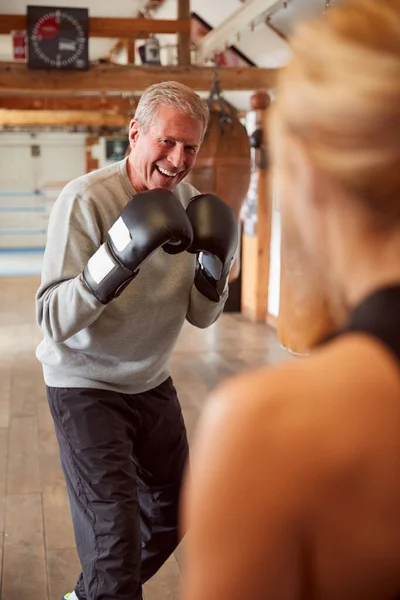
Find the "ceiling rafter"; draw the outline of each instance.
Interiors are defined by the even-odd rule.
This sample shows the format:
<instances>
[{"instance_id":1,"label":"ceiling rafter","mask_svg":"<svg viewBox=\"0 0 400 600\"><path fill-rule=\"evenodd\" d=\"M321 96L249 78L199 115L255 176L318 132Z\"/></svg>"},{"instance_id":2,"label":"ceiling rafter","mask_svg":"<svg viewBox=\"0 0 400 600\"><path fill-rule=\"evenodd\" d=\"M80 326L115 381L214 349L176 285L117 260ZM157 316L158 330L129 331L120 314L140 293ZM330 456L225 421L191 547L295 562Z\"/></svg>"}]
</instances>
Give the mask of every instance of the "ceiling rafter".
<instances>
[{"instance_id":1,"label":"ceiling rafter","mask_svg":"<svg viewBox=\"0 0 400 600\"><path fill-rule=\"evenodd\" d=\"M64 94L91 92L105 93L118 92L136 93L144 90L151 85L162 82L168 79L178 81L197 91L207 91L211 89L214 78L214 70L210 67L186 66L178 66L172 65L167 67L152 65L135 66L114 64L95 64L87 71L29 70L26 65L13 62L0 62L0 92ZM277 70L257 67L221 67L218 71L222 89L240 91L274 88L276 83Z\"/></svg>"},{"instance_id":2,"label":"ceiling rafter","mask_svg":"<svg viewBox=\"0 0 400 600\"><path fill-rule=\"evenodd\" d=\"M54 110L24 110L0 109L0 125L8 127L23 126L69 126L76 125L89 126L126 127L129 123L129 116L122 114L114 114L98 111Z\"/></svg>"},{"instance_id":3,"label":"ceiling rafter","mask_svg":"<svg viewBox=\"0 0 400 600\"><path fill-rule=\"evenodd\" d=\"M208 60L212 60L215 54L223 50L234 42L234 39L237 34L250 25L253 21L273 7L278 4L277 0L249 0L241 6L224 21L204 36L196 45L197 60L200 65Z\"/></svg>"},{"instance_id":4,"label":"ceiling rafter","mask_svg":"<svg viewBox=\"0 0 400 600\"><path fill-rule=\"evenodd\" d=\"M83 96L75 95L56 96L42 95L9 95L0 96L0 109L10 109L19 111L24 110L40 110L49 111L53 110L70 111L93 111L110 112L122 114L131 114L137 106L138 98L132 96L100 95Z\"/></svg>"},{"instance_id":5,"label":"ceiling rafter","mask_svg":"<svg viewBox=\"0 0 400 600\"><path fill-rule=\"evenodd\" d=\"M157 19L135 18L111 18L89 17L89 37L110 38L128 38L135 34L145 37L150 33L159 34L190 33L191 24L189 19ZM26 15L20 15L0 14L0 34L8 34L13 30L26 30Z\"/></svg>"}]
</instances>

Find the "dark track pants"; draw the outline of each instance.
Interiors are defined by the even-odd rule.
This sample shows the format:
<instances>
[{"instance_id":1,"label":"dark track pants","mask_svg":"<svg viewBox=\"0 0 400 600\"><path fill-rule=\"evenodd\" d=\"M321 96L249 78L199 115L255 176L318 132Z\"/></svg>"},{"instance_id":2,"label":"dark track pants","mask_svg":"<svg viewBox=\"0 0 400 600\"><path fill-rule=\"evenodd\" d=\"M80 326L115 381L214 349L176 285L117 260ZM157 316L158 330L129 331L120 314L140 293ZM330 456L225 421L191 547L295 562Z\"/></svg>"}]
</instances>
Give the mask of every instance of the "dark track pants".
<instances>
[{"instance_id":1,"label":"dark track pants","mask_svg":"<svg viewBox=\"0 0 400 600\"><path fill-rule=\"evenodd\" d=\"M178 505L183 471L188 457L188 447L185 427L179 402L171 377L155 389L134 395L84 388L47 388L48 399L55 426L69 498L77 548L82 568L75 590L79 600L142 600L142 584L155 574L178 544Z\"/></svg>"}]
</instances>

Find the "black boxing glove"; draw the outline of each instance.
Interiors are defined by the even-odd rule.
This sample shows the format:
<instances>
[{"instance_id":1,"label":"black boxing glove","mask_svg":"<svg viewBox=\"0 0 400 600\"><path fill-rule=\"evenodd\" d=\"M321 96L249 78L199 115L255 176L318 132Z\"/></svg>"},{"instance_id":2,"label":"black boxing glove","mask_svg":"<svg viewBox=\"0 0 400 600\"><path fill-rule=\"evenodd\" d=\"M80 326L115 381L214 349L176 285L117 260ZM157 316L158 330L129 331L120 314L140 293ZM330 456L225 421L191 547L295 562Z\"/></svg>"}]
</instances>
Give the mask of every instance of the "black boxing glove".
<instances>
[{"instance_id":1,"label":"black boxing glove","mask_svg":"<svg viewBox=\"0 0 400 600\"><path fill-rule=\"evenodd\" d=\"M211 301L218 302L225 287L238 245L238 225L233 210L221 199L213 194L209 193L195 196L190 202L186 211L193 229L193 241L187 251L198 255L198 266L195 278L195 284L198 290Z\"/></svg>"},{"instance_id":2,"label":"black boxing glove","mask_svg":"<svg viewBox=\"0 0 400 600\"><path fill-rule=\"evenodd\" d=\"M160 188L136 194L127 204L114 224L108 232L106 241L89 260L83 272L83 279L91 292L101 303L106 304L118 296L125 288L138 274L140 265L160 247L166 252L173 254L186 250L191 244L193 237L192 227L184 208L178 198L170 191Z\"/></svg>"}]
</instances>

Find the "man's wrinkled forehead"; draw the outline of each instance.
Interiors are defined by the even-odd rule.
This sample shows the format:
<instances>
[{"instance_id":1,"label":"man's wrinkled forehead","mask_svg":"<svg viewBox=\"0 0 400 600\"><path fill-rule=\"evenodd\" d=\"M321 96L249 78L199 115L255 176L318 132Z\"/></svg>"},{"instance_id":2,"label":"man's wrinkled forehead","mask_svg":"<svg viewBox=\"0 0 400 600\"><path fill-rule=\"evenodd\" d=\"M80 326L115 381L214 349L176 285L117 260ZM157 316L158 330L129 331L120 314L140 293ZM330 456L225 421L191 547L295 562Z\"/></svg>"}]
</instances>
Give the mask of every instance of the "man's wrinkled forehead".
<instances>
[{"instance_id":1,"label":"man's wrinkled forehead","mask_svg":"<svg viewBox=\"0 0 400 600\"><path fill-rule=\"evenodd\" d=\"M162 118L164 117L155 118L151 125L150 125L148 133L153 137L158 138L163 138L193 146L200 146L202 134L202 127L201 122L189 117L183 113L181 113L181 118L179 118L179 112L176 118Z\"/></svg>"}]
</instances>

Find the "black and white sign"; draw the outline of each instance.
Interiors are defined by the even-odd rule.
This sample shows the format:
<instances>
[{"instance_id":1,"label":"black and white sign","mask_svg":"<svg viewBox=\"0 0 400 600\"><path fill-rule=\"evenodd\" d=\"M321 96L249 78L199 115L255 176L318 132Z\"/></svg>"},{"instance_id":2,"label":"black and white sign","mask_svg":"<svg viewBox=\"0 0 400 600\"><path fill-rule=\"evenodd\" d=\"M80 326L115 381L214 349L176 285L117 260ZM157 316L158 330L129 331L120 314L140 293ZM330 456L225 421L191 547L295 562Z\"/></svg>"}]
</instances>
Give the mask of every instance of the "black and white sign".
<instances>
[{"instance_id":1,"label":"black and white sign","mask_svg":"<svg viewBox=\"0 0 400 600\"><path fill-rule=\"evenodd\" d=\"M88 50L89 18L87 9L61 7L27 6L28 56L28 67L34 69L62 69L85 70L89 69Z\"/></svg>"}]
</instances>

